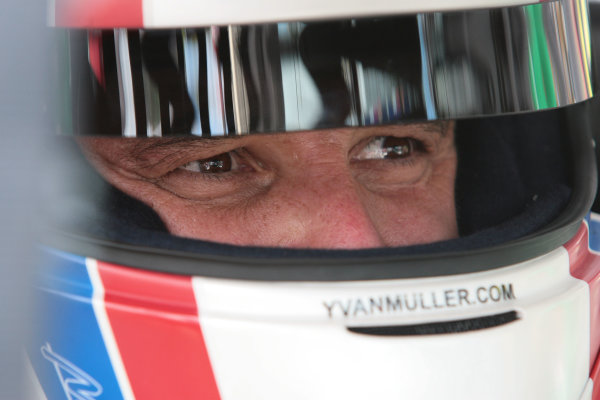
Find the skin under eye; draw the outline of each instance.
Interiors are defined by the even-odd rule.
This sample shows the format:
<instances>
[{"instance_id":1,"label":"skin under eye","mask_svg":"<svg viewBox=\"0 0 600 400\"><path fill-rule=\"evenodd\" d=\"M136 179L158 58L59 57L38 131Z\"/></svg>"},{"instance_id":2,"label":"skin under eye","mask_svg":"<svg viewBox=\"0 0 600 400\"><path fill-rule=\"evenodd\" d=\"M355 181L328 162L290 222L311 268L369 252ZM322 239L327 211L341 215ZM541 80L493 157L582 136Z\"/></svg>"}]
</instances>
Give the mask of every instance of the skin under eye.
<instances>
[{"instance_id":1,"label":"skin under eye","mask_svg":"<svg viewBox=\"0 0 600 400\"><path fill-rule=\"evenodd\" d=\"M354 155L353 160L370 160L393 159L406 159L413 155L416 151L420 151L422 146L418 141L412 138L406 137L382 136L371 139L358 153Z\"/></svg>"}]
</instances>

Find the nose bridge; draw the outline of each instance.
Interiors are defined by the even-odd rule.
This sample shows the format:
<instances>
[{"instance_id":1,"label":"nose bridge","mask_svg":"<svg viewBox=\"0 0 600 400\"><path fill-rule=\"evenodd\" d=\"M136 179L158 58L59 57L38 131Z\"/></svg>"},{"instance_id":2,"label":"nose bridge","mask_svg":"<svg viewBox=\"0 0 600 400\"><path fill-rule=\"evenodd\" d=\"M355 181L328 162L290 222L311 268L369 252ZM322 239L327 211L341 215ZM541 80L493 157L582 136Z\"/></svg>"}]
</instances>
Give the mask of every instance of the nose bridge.
<instances>
[{"instance_id":1,"label":"nose bridge","mask_svg":"<svg viewBox=\"0 0 600 400\"><path fill-rule=\"evenodd\" d=\"M305 214L309 221L306 225L306 229L302 245L309 247L347 248L356 248L379 247L384 245L380 235L369 214L365 196L346 168L335 170L331 167L324 170L308 171L303 175L297 191L298 200L305 209ZM331 173L326 173L327 169Z\"/></svg>"}]
</instances>

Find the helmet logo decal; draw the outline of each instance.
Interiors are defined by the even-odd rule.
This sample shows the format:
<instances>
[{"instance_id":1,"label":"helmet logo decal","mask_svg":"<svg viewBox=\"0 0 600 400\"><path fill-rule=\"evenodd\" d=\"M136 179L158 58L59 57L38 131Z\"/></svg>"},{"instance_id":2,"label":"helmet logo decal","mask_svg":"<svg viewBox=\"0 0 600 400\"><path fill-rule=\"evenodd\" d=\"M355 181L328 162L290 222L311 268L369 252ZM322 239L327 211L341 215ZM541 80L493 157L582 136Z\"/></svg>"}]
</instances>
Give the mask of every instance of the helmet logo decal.
<instances>
[{"instance_id":1,"label":"helmet logo decal","mask_svg":"<svg viewBox=\"0 0 600 400\"><path fill-rule=\"evenodd\" d=\"M337 317L345 318L395 314L405 312L414 312L477 305L515 300L516 296L512 282L505 284L496 284L474 288L447 289L442 291L403 293L362 298L338 299L322 302L330 319Z\"/></svg>"},{"instance_id":2,"label":"helmet logo decal","mask_svg":"<svg viewBox=\"0 0 600 400\"><path fill-rule=\"evenodd\" d=\"M102 394L103 390L102 386L93 378L87 373L53 351L49 343L46 343L41 349L42 355L53 364L59 378L67 399L72 400L93 400L97 398Z\"/></svg>"}]
</instances>

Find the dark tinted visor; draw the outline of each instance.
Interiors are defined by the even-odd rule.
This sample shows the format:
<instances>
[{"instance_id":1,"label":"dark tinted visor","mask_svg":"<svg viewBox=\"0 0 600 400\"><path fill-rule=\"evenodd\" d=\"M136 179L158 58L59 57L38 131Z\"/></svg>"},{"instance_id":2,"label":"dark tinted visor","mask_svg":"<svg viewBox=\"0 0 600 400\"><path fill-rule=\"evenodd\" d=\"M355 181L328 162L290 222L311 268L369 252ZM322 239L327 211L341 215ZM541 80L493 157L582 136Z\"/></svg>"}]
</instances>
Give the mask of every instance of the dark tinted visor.
<instances>
[{"instance_id":1,"label":"dark tinted visor","mask_svg":"<svg viewBox=\"0 0 600 400\"><path fill-rule=\"evenodd\" d=\"M60 86L63 101L59 129L63 133L138 137L176 135L216 136L305 130L464 118L543 110L576 103L591 98L592 90L587 4L579 0L564 0L516 7L345 20L172 29L59 30Z\"/></svg>"}]
</instances>

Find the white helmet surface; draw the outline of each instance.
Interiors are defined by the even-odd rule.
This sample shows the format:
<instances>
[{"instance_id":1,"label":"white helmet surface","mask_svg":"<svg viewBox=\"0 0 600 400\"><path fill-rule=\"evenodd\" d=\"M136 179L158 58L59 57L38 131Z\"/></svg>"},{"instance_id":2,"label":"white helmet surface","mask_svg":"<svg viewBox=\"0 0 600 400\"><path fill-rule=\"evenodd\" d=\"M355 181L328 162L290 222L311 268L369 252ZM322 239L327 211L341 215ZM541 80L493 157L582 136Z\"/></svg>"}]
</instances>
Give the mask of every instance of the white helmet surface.
<instances>
[{"instance_id":1,"label":"white helmet surface","mask_svg":"<svg viewBox=\"0 0 600 400\"><path fill-rule=\"evenodd\" d=\"M50 20L56 40L56 127L61 135L51 139L43 207L48 227L37 281L39 328L27 352L41 389L49 399L168 399L365 399L600 399L600 363L600 217L590 211L597 191L593 120L600 110L594 100L588 6L584 0L561 0L532 4L520 1L325 2L149 1L54 0Z\"/></svg>"}]
</instances>

